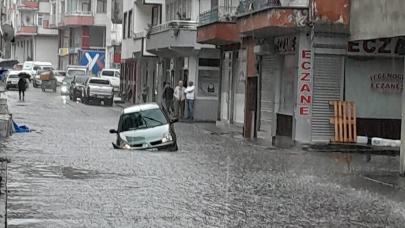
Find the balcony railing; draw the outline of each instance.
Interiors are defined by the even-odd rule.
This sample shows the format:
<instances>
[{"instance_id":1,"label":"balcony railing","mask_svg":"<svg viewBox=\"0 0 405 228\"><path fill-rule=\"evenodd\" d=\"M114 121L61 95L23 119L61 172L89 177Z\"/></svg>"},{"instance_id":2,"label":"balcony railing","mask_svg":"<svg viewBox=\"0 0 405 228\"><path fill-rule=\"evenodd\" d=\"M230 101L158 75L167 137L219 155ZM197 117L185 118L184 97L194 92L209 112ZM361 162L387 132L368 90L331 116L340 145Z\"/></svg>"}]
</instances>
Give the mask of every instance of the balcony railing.
<instances>
[{"instance_id":1,"label":"balcony railing","mask_svg":"<svg viewBox=\"0 0 405 228\"><path fill-rule=\"evenodd\" d=\"M238 7L237 8L236 13L238 16L242 16L246 14L252 13L268 9L282 7L304 8L307 8L309 5L309 0L294 0L287 3L282 3L285 1L275 0L241 0Z\"/></svg>"},{"instance_id":2,"label":"balcony railing","mask_svg":"<svg viewBox=\"0 0 405 228\"><path fill-rule=\"evenodd\" d=\"M163 24L162 24L152 27L150 34L153 34L169 30L173 29L190 30L197 30L197 28L198 22L194 21L175 20L171 21L169 21Z\"/></svg>"},{"instance_id":3,"label":"balcony railing","mask_svg":"<svg viewBox=\"0 0 405 228\"><path fill-rule=\"evenodd\" d=\"M215 22L225 20L223 21L228 21L232 20L232 17L235 16L236 11L237 7L227 6L218 6L220 7L215 7L210 10L200 13L199 20L199 25L204 25L209 24Z\"/></svg>"},{"instance_id":4,"label":"balcony railing","mask_svg":"<svg viewBox=\"0 0 405 228\"><path fill-rule=\"evenodd\" d=\"M65 12L64 16L93 16L93 13L90 11L67 11L69 12Z\"/></svg>"}]
</instances>

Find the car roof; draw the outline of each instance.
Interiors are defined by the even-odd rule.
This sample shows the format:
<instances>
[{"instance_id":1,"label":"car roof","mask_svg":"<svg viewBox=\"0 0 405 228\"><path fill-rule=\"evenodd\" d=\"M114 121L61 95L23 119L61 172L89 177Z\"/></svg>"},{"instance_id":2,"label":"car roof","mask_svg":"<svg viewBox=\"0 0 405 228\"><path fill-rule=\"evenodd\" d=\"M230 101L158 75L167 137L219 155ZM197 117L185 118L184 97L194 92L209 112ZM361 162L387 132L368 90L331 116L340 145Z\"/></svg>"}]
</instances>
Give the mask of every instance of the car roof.
<instances>
[{"instance_id":1,"label":"car roof","mask_svg":"<svg viewBox=\"0 0 405 228\"><path fill-rule=\"evenodd\" d=\"M90 77L90 80L94 79L98 80L102 80L109 81L109 79L107 79L99 77Z\"/></svg>"},{"instance_id":2,"label":"car roof","mask_svg":"<svg viewBox=\"0 0 405 228\"><path fill-rule=\"evenodd\" d=\"M19 73L23 73L23 71L12 71L14 70L10 71L9 70L8 75L18 75Z\"/></svg>"},{"instance_id":3,"label":"car roof","mask_svg":"<svg viewBox=\"0 0 405 228\"><path fill-rule=\"evenodd\" d=\"M123 112L124 114L133 113L145 110L158 109L160 108L158 104L154 103L147 103L145 104L141 104L128 107L123 110Z\"/></svg>"}]
</instances>

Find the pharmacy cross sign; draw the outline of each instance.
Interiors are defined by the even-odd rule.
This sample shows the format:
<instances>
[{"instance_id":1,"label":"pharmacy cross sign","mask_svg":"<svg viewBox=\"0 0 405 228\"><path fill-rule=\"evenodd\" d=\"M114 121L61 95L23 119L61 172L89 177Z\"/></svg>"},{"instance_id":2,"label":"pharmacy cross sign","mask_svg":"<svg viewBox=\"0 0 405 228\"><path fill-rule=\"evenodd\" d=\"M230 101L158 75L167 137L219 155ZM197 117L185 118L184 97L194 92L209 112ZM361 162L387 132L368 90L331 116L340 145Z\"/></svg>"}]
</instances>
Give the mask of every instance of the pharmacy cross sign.
<instances>
[{"instance_id":1,"label":"pharmacy cross sign","mask_svg":"<svg viewBox=\"0 0 405 228\"><path fill-rule=\"evenodd\" d=\"M87 68L95 74L97 75L99 71L103 69L105 65L105 52L103 51L83 51L81 57L80 61L80 65L87 66Z\"/></svg>"}]
</instances>

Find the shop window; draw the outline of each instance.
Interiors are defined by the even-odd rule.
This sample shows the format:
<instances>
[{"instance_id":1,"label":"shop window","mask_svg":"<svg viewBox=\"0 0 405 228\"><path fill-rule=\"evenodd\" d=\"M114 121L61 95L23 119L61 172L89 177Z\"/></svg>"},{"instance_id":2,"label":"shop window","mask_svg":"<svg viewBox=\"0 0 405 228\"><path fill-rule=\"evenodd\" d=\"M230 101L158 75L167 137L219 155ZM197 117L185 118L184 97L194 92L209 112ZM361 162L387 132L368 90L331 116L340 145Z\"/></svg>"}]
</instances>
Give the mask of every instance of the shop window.
<instances>
[{"instance_id":1,"label":"shop window","mask_svg":"<svg viewBox=\"0 0 405 228\"><path fill-rule=\"evenodd\" d=\"M200 58L199 61L199 66L212 67L219 67L220 65L220 60L218 59L202 58Z\"/></svg>"}]
</instances>

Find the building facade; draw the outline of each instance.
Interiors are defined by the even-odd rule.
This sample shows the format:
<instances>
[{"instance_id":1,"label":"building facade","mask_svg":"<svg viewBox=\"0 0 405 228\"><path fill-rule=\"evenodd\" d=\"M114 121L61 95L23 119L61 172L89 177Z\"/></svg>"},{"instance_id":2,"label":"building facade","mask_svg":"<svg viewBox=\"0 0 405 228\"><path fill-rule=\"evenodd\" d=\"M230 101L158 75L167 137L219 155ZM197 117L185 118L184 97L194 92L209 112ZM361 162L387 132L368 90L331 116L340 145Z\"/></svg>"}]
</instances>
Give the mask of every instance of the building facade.
<instances>
[{"instance_id":1,"label":"building facade","mask_svg":"<svg viewBox=\"0 0 405 228\"><path fill-rule=\"evenodd\" d=\"M6 13L6 21L2 22L13 26L15 30L15 39L11 47L11 58L18 60L19 62L23 62L29 60L50 62L57 67L57 47L58 42L57 40L58 30L50 28L50 5L48 1L7 0L5 3Z\"/></svg>"},{"instance_id":2,"label":"building facade","mask_svg":"<svg viewBox=\"0 0 405 228\"><path fill-rule=\"evenodd\" d=\"M215 120L217 115L219 83L220 58L219 51L212 45L201 44L197 43L197 29L200 5L201 1L191 0L182 1L178 0L156 1L145 1L124 2L123 43L123 72L130 72L122 76L132 78L132 84L126 86L133 91L133 102L160 102L164 83L169 83L174 87L180 79L186 82L193 81L196 87L196 94L194 118L198 120Z\"/></svg>"},{"instance_id":3,"label":"building facade","mask_svg":"<svg viewBox=\"0 0 405 228\"><path fill-rule=\"evenodd\" d=\"M220 102L218 121L243 126L243 135L248 138L262 138L271 144L274 139L295 143L330 142L333 132L330 121L333 111L328 101L342 99L344 67L348 33L349 1L305 0L283 1L241 1L219 0L212 2L208 10L201 12L198 33L198 42L218 45L222 51L222 68Z\"/></svg>"},{"instance_id":4,"label":"building facade","mask_svg":"<svg viewBox=\"0 0 405 228\"><path fill-rule=\"evenodd\" d=\"M118 68L120 63L121 39L121 24L119 12L117 16L117 11L121 12L122 1L92 0L50 0L50 27L58 30L58 47L57 51L59 58L58 67L65 70L68 65L84 65L89 66L89 70L96 75L102 68Z\"/></svg>"}]
</instances>

